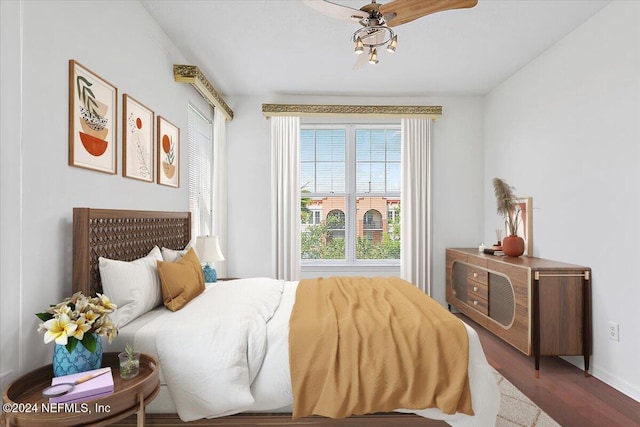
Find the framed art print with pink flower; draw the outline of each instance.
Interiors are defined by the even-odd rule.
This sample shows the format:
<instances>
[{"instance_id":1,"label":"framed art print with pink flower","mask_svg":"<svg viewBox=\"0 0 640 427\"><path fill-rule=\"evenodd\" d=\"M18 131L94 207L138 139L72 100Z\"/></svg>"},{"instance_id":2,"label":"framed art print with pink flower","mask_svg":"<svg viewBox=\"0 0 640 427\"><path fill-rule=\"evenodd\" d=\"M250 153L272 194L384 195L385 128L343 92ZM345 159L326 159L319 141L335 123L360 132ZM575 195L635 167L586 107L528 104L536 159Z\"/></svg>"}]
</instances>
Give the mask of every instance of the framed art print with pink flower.
<instances>
[{"instance_id":1,"label":"framed art print with pink flower","mask_svg":"<svg viewBox=\"0 0 640 427\"><path fill-rule=\"evenodd\" d=\"M180 129L161 116L157 116L157 183L163 185L179 188L179 162L180 140Z\"/></svg>"}]
</instances>

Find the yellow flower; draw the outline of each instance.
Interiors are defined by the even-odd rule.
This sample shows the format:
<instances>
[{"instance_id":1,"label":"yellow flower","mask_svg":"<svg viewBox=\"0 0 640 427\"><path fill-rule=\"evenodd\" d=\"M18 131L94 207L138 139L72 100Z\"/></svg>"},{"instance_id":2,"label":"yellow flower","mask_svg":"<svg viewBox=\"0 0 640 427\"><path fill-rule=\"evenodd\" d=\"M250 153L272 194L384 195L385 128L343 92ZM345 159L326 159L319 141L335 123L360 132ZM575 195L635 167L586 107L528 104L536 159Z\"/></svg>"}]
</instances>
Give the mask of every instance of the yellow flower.
<instances>
[{"instance_id":1,"label":"yellow flower","mask_svg":"<svg viewBox=\"0 0 640 427\"><path fill-rule=\"evenodd\" d=\"M65 303L60 303L55 307L53 309L53 314L56 315L62 315L60 314L70 315L72 311L70 307Z\"/></svg>"},{"instance_id":2,"label":"yellow flower","mask_svg":"<svg viewBox=\"0 0 640 427\"><path fill-rule=\"evenodd\" d=\"M115 338L118 334L118 330L114 327L115 328L112 328L108 334L108 342L111 343Z\"/></svg>"},{"instance_id":3,"label":"yellow flower","mask_svg":"<svg viewBox=\"0 0 640 427\"><path fill-rule=\"evenodd\" d=\"M92 311L88 311L84 313L83 316L88 323L92 323L96 321L99 317L100 316L96 313Z\"/></svg>"},{"instance_id":4,"label":"yellow flower","mask_svg":"<svg viewBox=\"0 0 640 427\"><path fill-rule=\"evenodd\" d=\"M48 343L55 340L55 343L61 345L66 345L68 340L68 336L71 336L77 328L77 324L72 322L71 321L68 315L63 313L59 317L55 317L45 322L44 326L47 330L44 335L44 342Z\"/></svg>"},{"instance_id":5,"label":"yellow flower","mask_svg":"<svg viewBox=\"0 0 640 427\"><path fill-rule=\"evenodd\" d=\"M72 302L74 302L75 306L75 310L80 313L82 313L85 309L89 303L89 301L85 296L80 293L76 293L72 298Z\"/></svg>"},{"instance_id":6,"label":"yellow flower","mask_svg":"<svg viewBox=\"0 0 640 427\"><path fill-rule=\"evenodd\" d=\"M83 316L75 321L77 327L73 335L75 338L81 341L83 340L85 332L89 331L91 328L91 324L86 322Z\"/></svg>"},{"instance_id":7,"label":"yellow flower","mask_svg":"<svg viewBox=\"0 0 640 427\"><path fill-rule=\"evenodd\" d=\"M98 307L99 309L103 308L107 310L106 311L110 312L116 309L117 309L117 305L112 302L111 301L107 296L103 294L97 293L97 295L100 301L102 307Z\"/></svg>"}]
</instances>

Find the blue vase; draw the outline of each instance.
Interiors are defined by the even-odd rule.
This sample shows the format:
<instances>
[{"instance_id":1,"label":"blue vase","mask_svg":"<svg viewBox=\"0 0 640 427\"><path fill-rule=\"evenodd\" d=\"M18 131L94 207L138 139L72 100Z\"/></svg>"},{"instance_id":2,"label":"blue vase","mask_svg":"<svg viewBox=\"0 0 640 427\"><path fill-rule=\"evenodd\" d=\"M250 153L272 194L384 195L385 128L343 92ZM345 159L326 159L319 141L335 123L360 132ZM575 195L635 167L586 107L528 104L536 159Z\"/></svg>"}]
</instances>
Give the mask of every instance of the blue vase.
<instances>
[{"instance_id":1,"label":"blue vase","mask_svg":"<svg viewBox=\"0 0 640 427\"><path fill-rule=\"evenodd\" d=\"M82 341L78 342L74 350L70 354L67 350L65 346L61 345L55 344L53 355L53 371L55 377L93 370L101 367L102 361L102 354L103 350L102 345L101 338L96 335L96 349L93 354L83 346Z\"/></svg>"}]
</instances>

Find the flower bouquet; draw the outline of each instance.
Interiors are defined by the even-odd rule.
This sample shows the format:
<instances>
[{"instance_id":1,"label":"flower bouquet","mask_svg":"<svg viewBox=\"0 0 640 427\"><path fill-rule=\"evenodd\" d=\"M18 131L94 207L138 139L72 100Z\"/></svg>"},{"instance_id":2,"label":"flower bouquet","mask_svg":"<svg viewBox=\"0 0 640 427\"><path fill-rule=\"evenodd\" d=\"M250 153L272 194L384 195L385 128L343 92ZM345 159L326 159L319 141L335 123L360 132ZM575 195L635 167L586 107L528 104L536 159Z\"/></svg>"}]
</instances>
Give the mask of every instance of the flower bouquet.
<instances>
[{"instance_id":1,"label":"flower bouquet","mask_svg":"<svg viewBox=\"0 0 640 427\"><path fill-rule=\"evenodd\" d=\"M42 312L35 315L44 322L39 325L38 332L44 331L44 344L53 341L58 345L65 346L69 353L73 352L79 341L91 353L95 352L97 344L97 336L107 336L110 343L117 334L117 328L112 322L109 316L117 307L106 295L98 293L96 297L86 297L79 291L70 297Z\"/></svg>"}]
</instances>

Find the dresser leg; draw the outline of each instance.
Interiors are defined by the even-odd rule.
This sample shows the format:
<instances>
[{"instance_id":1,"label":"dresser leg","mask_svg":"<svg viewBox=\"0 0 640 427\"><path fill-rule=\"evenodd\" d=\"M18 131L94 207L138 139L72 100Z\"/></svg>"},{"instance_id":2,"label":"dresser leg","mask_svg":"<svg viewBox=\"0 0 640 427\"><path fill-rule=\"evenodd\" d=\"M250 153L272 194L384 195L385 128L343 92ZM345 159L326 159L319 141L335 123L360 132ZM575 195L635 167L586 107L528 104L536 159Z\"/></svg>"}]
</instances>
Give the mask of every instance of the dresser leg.
<instances>
[{"instance_id":1,"label":"dresser leg","mask_svg":"<svg viewBox=\"0 0 640 427\"><path fill-rule=\"evenodd\" d=\"M539 291L539 277L537 272L536 272L533 283L532 292L532 314L533 330L532 332L533 350L535 361L535 378L539 378L540 353L540 314Z\"/></svg>"},{"instance_id":2,"label":"dresser leg","mask_svg":"<svg viewBox=\"0 0 640 427\"><path fill-rule=\"evenodd\" d=\"M583 285L583 349L585 373L585 377L589 377L589 357L592 352L592 341L591 298L591 288L590 271L585 271L584 274L585 279Z\"/></svg>"},{"instance_id":3,"label":"dresser leg","mask_svg":"<svg viewBox=\"0 0 640 427\"><path fill-rule=\"evenodd\" d=\"M451 304L448 304L448 311L451 312Z\"/></svg>"},{"instance_id":4,"label":"dresser leg","mask_svg":"<svg viewBox=\"0 0 640 427\"><path fill-rule=\"evenodd\" d=\"M584 368L585 366L584 373L585 377L587 378L590 376L589 371L589 355L585 354L584 357Z\"/></svg>"}]
</instances>

